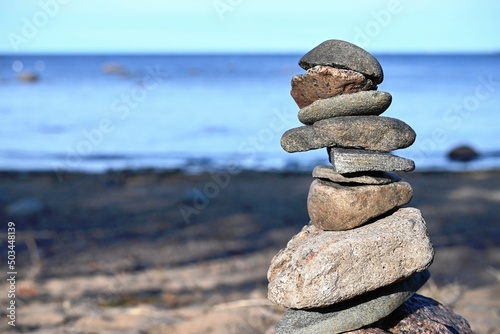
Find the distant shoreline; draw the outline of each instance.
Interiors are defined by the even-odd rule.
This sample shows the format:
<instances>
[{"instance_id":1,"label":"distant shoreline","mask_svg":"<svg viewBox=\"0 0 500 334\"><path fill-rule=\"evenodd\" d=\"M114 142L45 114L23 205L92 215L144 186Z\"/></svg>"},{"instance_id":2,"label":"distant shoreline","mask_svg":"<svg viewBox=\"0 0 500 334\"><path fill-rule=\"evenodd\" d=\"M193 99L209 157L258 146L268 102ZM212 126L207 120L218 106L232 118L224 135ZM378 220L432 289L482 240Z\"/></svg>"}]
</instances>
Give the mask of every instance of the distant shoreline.
<instances>
[{"instance_id":1,"label":"distant shoreline","mask_svg":"<svg viewBox=\"0 0 500 334\"><path fill-rule=\"evenodd\" d=\"M177 57L188 57L192 56L196 57L205 56L210 57L214 56L218 57L235 56L269 56L274 57L287 56L296 56L299 60L307 50L303 51L281 52L200 52L128 52L104 53L79 52L43 53L29 52L21 54L17 53L0 53L0 57L59 57L63 56L102 57L116 56L123 57L168 57L172 56ZM390 53L386 52L382 53L373 52L374 57L391 57L389 56L403 57L407 56L412 57L417 57L421 56L425 57L444 56L470 56L474 57L481 56L500 56L500 50L496 51L492 50L487 52L441 52L437 53L433 52L396 52Z\"/></svg>"}]
</instances>

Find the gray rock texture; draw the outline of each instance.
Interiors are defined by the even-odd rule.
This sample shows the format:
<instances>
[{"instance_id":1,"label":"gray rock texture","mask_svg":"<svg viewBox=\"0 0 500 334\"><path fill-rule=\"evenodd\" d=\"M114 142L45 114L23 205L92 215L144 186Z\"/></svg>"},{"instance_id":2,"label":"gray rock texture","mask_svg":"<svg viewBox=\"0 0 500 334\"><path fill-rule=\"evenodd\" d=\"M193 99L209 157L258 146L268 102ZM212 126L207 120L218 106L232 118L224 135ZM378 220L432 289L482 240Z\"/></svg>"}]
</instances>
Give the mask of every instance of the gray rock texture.
<instances>
[{"instance_id":1,"label":"gray rock texture","mask_svg":"<svg viewBox=\"0 0 500 334\"><path fill-rule=\"evenodd\" d=\"M330 161L334 170L339 173L350 173L370 171L413 171L415 168L415 164L413 160L408 159L394 155L390 153L354 149L330 148L328 150Z\"/></svg>"},{"instance_id":2,"label":"gray rock texture","mask_svg":"<svg viewBox=\"0 0 500 334\"><path fill-rule=\"evenodd\" d=\"M345 41L332 39L321 43L303 56L299 61L299 65L306 70L317 65L321 65L330 66L343 69L348 69L362 73L373 80L377 85L383 81L383 71L379 62L369 53L363 49L351 43Z\"/></svg>"},{"instance_id":3,"label":"gray rock texture","mask_svg":"<svg viewBox=\"0 0 500 334\"><path fill-rule=\"evenodd\" d=\"M350 70L340 69L324 66L317 66L310 69L304 74L293 76L291 83L291 94L299 108L303 108L317 100L328 98L341 94L351 93L361 91L376 89L377 87L372 81L361 74Z\"/></svg>"},{"instance_id":4,"label":"gray rock texture","mask_svg":"<svg viewBox=\"0 0 500 334\"><path fill-rule=\"evenodd\" d=\"M414 295L415 292L422 287L431 275L427 269L422 272L416 273L406 279L378 289L355 298L334 305L326 308L310 310L304 310L288 309L276 327L276 334L334 334L356 329L373 323L387 316L400 306L407 300Z\"/></svg>"},{"instance_id":5,"label":"gray rock texture","mask_svg":"<svg viewBox=\"0 0 500 334\"><path fill-rule=\"evenodd\" d=\"M407 301L387 317L365 328L353 331L345 332L347 334L383 334L387 333L394 334L438 334L472 334L474 333L466 320L446 307L434 300L417 294L416 294Z\"/></svg>"},{"instance_id":6,"label":"gray rock texture","mask_svg":"<svg viewBox=\"0 0 500 334\"><path fill-rule=\"evenodd\" d=\"M392 97L388 92L372 91L362 91L354 93L338 95L330 98L317 100L311 104L301 109L298 114L298 118L303 124L310 125L317 121L324 119L341 116L364 115L380 115L389 107L392 101Z\"/></svg>"},{"instance_id":7,"label":"gray rock texture","mask_svg":"<svg viewBox=\"0 0 500 334\"><path fill-rule=\"evenodd\" d=\"M381 151L386 152L410 146L414 142L416 135L413 129L408 125L400 120L392 118L379 116L343 116L323 120L316 122L312 125L308 125L295 128L289 130L284 133L281 139L281 145L285 151L290 153L304 151L326 147L359 148L368 150Z\"/></svg>"},{"instance_id":8,"label":"gray rock texture","mask_svg":"<svg viewBox=\"0 0 500 334\"><path fill-rule=\"evenodd\" d=\"M268 272L268 298L274 303L289 308L308 309L329 306L390 284L410 276L414 273L425 270L432 263L434 252L429 239L425 223L418 208L401 208L391 215L369 224L347 231L323 231L312 225L306 226L290 240L286 248L281 250L273 259Z\"/></svg>"},{"instance_id":9,"label":"gray rock texture","mask_svg":"<svg viewBox=\"0 0 500 334\"><path fill-rule=\"evenodd\" d=\"M359 226L399 206L409 203L413 195L413 191L411 185L405 182L396 182L384 185L369 185L347 186L342 185L329 181L316 179L311 183L307 201L307 207L311 222L315 226L320 229L330 231L338 231L351 229Z\"/></svg>"},{"instance_id":10,"label":"gray rock texture","mask_svg":"<svg viewBox=\"0 0 500 334\"><path fill-rule=\"evenodd\" d=\"M376 171L372 172L354 173L341 174L335 171L334 166L316 166L311 174L315 178L328 180L339 183L344 184L388 184L394 182L400 181L401 177L397 175L392 173Z\"/></svg>"}]
</instances>

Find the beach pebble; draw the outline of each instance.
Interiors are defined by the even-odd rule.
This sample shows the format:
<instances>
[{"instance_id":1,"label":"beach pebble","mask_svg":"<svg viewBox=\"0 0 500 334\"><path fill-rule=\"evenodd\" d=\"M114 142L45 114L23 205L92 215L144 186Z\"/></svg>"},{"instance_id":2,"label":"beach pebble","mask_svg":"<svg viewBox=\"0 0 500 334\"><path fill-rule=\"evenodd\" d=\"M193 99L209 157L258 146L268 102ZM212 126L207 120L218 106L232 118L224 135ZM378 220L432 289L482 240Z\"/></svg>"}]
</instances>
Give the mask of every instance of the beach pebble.
<instances>
[{"instance_id":1,"label":"beach pebble","mask_svg":"<svg viewBox=\"0 0 500 334\"><path fill-rule=\"evenodd\" d=\"M415 170L415 164L413 160L408 159L394 155L390 153L355 149L332 148L334 147L328 148L328 149L329 158L333 169L334 170L339 173L351 173L369 171L404 171L408 172Z\"/></svg>"},{"instance_id":2,"label":"beach pebble","mask_svg":"<svg viewBox=\"0 0 500 334\"><path fill-rule=\"evenodd\" d=\"M308 125L295 128L289 130L284 133L281 139L281 145L284 150L290 153L311 150L326 147L361 148L363 149L379 151L390 151L410 146L414 142L416 135L413 129L401 120L387 117L377 116L343 116L323 120L316 122L312 125Z\"/></svg>"},{"instance_id":3,"label":"beach pebble","mask_svg":"<svg viewBox=\"0 0 500 334\"><path fill-rule=\"evenodd\" d=\"M356 329L373 323L390 314L412 296L416 291L422 287L429 278L430 274L428 269L414 274L408 278L403 280L367 293L361 296L334 305L326 308L307 310L288 309L276 327L276 334L307 334L311 333L320 334L334 334Z\"/></svg>"},{"instance_id":4,"label":"beach pebble","mask_svg":"<svg viewBox=\"0 0 500 334\"><path fill-rule=\"evenodd\" d=\"M372 223L347 231L324 231L312 225L306 226L288 242L287 247L279 252L273 259L267 275L269 281L268 290L268 298L275 304L290 308L306 309L329 306L390 284L410 276L414 273L425 270L432 263L434 252L428 236L427 228L419 210L414 208L401 208L391 215Z\"/></svg>"},{"instance_id":5,"label":"beach pebble","mask_svg":"<svg viewBox=\"0 0 500 334\"><path fill-rule=\"evenodd\" d=\"M334 166L316 166L311 174L315 178L328 180L339 183L345 183L349 184L353 183L358 184L386 184L402 180L401 177L397 175L392 173L375 171L374 172L352 173L341 174L335 171Z\"/></svg>"},{"instance_id":6,"label":"beach pebble","mask_svg":"<svg viewBox=\"0 0 500 334\"><path fill-rule=\"evenodd\" d=\"M479 154L475 149L470 146L466 145L462 145L457 147L456 147L449 152L448 153L448 158L453 161L467 162L475 160L479 158Z\"/></svg>"},{"instance_id":7,"label":"beach pebble","mask_svg":"<svg viewBox=\"0 0 500 334\"><path fill-rule=\"evenodd\" d=\"M303 108L317 100L328 98L341 94L351 93L361 91L376 89L377 87L372 81L361 74L354 71L323 66L317 66L310 69L304 74L293 76L291 83L291 94L299 108Z\"/></svg>"},{"instance_id":8,"label":"beach pebble","mask_svg":"<svg viewBox=\"0 0 500 334\"><path fill-rule=\"evenodd\" d=\"M313 225L320 229L338 231L351 229L359 226L374 218L379 216L399 206L409 203L413 195L413 190L409 183L403 182L396 182L384 185L371 185L345 186L329 181L315 179L310 186L307 202L307 207L310 219Z\"/></svg>"},{"instance_id":9,"label":"beach pebble","mask_svg":"<svg viewBox=\"0 0 500 334\"><path fill-rule=\"evenodd\" d=\"M60 305L60 303L45 301L46 302L34 301L29 304L29 309L26 311L26 305L18 310L18 325L22 328L27 328L38 329L37 333L43 333L45 328L45 333L54 332L50 330L59 325L63 325L69 318L64 310Z\"/></svg>"},{"instance_id":10,"label":"beach pebble","mask_svg":"<svg viewBox=\"0 0 500 334\"><path fill-rule=\"evenodd\" d=\"M394 334L423 333L456 334L474 334L467 320L462 317L433 299L422 296L418 294L414 294L414 296L409 299L402 305L387 317L365 328L353 331L345 332L345 334L383 334L387 333Z\"/></svg>"},{"instance_id":11,"label":"beach pebble","mask_svg":"<svg viewBox=\"0 0 500 334\"><path fill-rule=\"evenodd\" d=\"M303 124L310 125L317 121L324 119L341 116L362 115L380 115L391 105L392 97L388 92L375 91L362 91L354 93L338 95L330 98L317 100L311 104L301 109L298 114L298 118Z\"/></svg>"},{"instance_id":12,"label":"beach pebble","mask_svg":"<svg viewBox=\"0 0 500 334\"><path fill-rule=\"evenodd\" d=\"M378 60L365 50L351 43L345 41L332 39L321 43L303 56L299 61L299 65L306 70L317 65L324 65L344 69L348 69L359 72L372 79L376 85L383 81L383 70Z\"/></svg>"}]
</instances>

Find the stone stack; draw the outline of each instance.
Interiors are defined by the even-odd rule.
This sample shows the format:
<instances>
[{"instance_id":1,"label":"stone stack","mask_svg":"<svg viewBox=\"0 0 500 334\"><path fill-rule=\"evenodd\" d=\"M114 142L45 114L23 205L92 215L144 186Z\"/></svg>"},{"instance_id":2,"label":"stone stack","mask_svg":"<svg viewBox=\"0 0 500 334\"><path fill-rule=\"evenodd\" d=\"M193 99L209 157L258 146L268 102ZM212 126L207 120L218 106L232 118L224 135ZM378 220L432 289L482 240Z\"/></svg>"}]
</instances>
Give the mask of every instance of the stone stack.
<instances>
[{"instance_id":1,"label":"stone stack","mask_svg":"<svg viewBox=\"0 0 500 334\"><path fill-rule=\"evenodd\" d=\"M389 153L394 150L408 147L414 142L416 135L412 128L401 120L380 116L390 105L392 98L389 93L375 90L383 79L383 72L379 63L371 54L352 44L337 40L329 40L319 45L304 56L298 63L307 73L293 77L291 94L300 108L298 119L305 125L285 132L281 140L282 147L289 153L326 148L332 166L316 166L306 205L311 221L273 259L268 272L269 288L268 297L274 303L289 308L276 328L277 333L340 333L358 329L381 320L403 306L428 279L430 275L427 269L432 262L434 253L423 217L417 208L400 208L412 199L412 187L393 172L414 170L414 161Z\"/></svg>"}]
</instances>

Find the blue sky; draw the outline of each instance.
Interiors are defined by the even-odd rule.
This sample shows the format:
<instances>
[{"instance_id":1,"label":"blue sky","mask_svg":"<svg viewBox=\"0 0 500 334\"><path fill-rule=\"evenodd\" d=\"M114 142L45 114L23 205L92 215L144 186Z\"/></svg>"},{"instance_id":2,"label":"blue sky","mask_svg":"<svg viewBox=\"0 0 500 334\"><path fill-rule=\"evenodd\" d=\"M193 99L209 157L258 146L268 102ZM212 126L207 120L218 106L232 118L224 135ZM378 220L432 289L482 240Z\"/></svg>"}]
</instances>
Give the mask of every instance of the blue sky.
<instances>
[{"instance_id":1,"label":"blue sky","mask_svg":"<svg viewBox=\"0 0 500 334\"><path fill-rule=\"evenodd\" d=\"M20 1L0 0L0 53L106 53L123 52L184 53L188 52L207 53L246 52L304 52L323 41L332 38L350 41L372 52L384 53L411 52L437 53L442 52L491 52L500 51L500 24L497 19L500 14L500 1L496 0L370 0L348 1L314 0L293 2L288 0L191 0L178 1L160 0L122 1L102 0L24 0Z\"/></svg>"}]
</instances>

